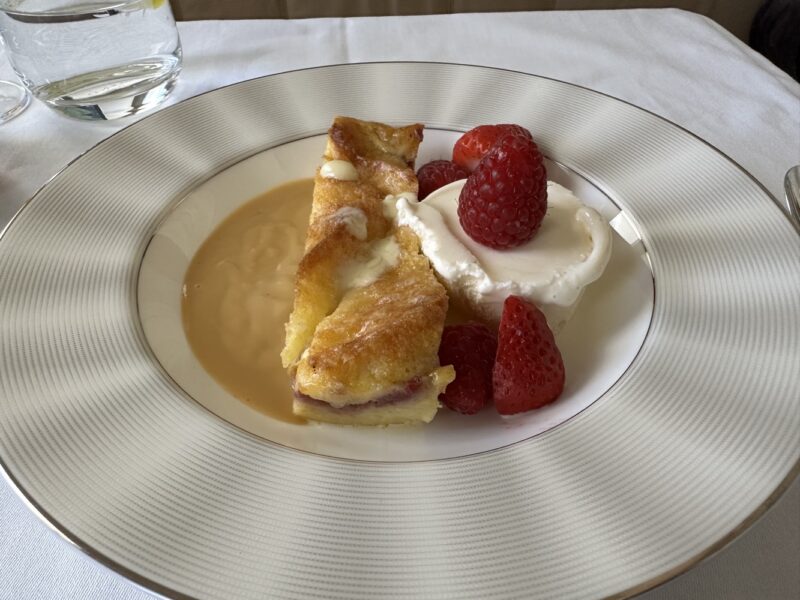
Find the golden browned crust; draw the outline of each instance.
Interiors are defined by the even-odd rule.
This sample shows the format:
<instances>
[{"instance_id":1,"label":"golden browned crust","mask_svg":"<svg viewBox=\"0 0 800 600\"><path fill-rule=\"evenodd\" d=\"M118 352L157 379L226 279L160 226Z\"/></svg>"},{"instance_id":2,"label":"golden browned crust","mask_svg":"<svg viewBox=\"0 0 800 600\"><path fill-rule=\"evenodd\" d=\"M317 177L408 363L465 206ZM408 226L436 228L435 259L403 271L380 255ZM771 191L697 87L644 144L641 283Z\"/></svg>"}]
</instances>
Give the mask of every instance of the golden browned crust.
<instances>
[{"instance_id":1,"label":"golden browned crust","mask_svg":"<svg viewBox=\"0 0 800 600\"><path fill-rule=\"evenodd\" d=\"M394 128L386 125L338 117L330 128L325 155L326 160L347 160L355 166L359 176L358 181L343 181L316 176L312 210L304 256L299 265L296 281L294 309L286 328L286 345L282 354L284 365L294 378L296 392L330 403L334 407L368 402L416 377L429 377L439 370L438 349L448 303L446 292L436 278L426 257L421 253L416 235L407 228L397 228L383 213L383 200L386 195L418 191L413 166L422 133L421 125ZM339 275L343 266L364 259L372 243L392 236L399 249L398 263L369 285L344 290ZM340 209L358 208L366 218L366 236L362 238L340 216ZM452 379L451 368L440 379L445 386Z\"/></svg>"},{"instance_id":2,"label":"golden browned crust","mask_svg":"<svg viewBox=\"0 0 800 600\"><path fill-rule=\"evenodd\" d=\"M405 171L410 170L412 176L419 145L423 138L423 125L417 124L397 128L381 123L363 121L348 117L337 117L330 129L325 155L326 160L339 159L347 160L358 167L371 164L375 166L386 165L395 167ZM385 185L384 181L379 181L378 185ZM415 185L417 179L413 177Z\"/></svg>"},{"instance_id":3,"label":"golden browned crust","mask_svg":"<svg viewBox=\"0 0 800 600\"><path fill-rule=\"evenodd\" d=\"M294 308L286 327L286 341L281 357L285 368L290 368L299 361L302 353L309 345L317 325L336 308L341 298L341 291L338 287L336 274L339 268L348 261L356 258L368 242L387 236L391 226L383 216L381 203L383 196L374 187L361 185L357 182L341 181L323 178L316 173L313 202L304 255L299 264L295 282ZM337 210L345 206L351 206L361 209L367 217L367 240L360 240L354 237L343 220L334 218Z\"/></svg>"},{"instance_id":4,"label":"golden browned crust","mask_svg":"<svg viewBox=\"0 0 800 600\"><path fill-rule=\"evenodd\" d=\"M419 252L419 243L414 233L406 228L399 228L394 235L401 249L399 264L372 284L346 292L333 313L319 323L304 359L298 363L295 377L300 392L339 405L366 402L390 387L394 387L422 374L429 374L439 366L438 351L447 305L447 293L436 279L426 257Z\"/></svg>"}]
</instances>

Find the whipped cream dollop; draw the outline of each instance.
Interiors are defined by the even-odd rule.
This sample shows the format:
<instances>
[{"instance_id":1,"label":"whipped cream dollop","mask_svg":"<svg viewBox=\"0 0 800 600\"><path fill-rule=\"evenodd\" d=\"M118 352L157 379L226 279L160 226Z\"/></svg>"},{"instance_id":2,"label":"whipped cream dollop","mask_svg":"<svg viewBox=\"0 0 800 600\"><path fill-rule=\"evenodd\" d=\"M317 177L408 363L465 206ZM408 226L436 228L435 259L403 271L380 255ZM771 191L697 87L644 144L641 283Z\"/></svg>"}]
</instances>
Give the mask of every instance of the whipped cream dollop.
<instances>
[{"instance_id":1,"label":"whipped cream dollop","mask_svg":"<svg viewBox=\"0 0 800 600\"><path fill-rule=\"evenodd\" d=\"M548 206L546 215L538 231L529 242L512 249L497 250L484 246L470 238L461 226L457 215L458 199L466 180L459 180L437 190L421 202L405 197L388 197L384 205L393 202L396 222L411 228L419 238L422 251L429 259L451 296L484 320L499 322L505 299L512 294L521 296L535 303L544 313L552 330L560 329L573 312L582 295L584 287L601 276L609 260L611 251L611 234L609 225L596 211L582 204L569 190L554 182L547 183Z\"/></svg>"}]
</instances>

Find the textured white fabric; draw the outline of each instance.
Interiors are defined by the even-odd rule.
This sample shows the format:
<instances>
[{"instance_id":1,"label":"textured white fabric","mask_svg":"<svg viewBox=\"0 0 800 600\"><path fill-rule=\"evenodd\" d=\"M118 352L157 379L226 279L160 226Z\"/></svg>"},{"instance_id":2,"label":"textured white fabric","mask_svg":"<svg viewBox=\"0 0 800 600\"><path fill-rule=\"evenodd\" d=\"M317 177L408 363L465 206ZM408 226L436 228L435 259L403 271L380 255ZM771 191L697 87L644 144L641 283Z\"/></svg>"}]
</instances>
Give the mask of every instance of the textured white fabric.
<instances>
[{"instance_id":1,"label":"textured white fabric","mask_svg":"<svg viewBox=\"0 0 800 600\"><path fill-rule=\"evenodd\" d=\"M324 64L385 60L431 60L505 67L577 83L637 104L669 119L700 136L736 160L781 200L783 172L800 160L800 85L703 16L676 10L555 12L279 21L190 22L178 24L184 48L184 70L169 104L216 87L269 73ZM724 550L678 578L640 597L650 600L681 598L779 599L800 597L800 576L796 567L800 558L800 483L796 483L760 521ZM0 599L21 598L146 598L150 595L91 561L59 539L28 510L6 482L0 481ZM88 123L68 120L36 102L23 115L0 128L0 228L29 196L75 157L134 119L111 123ZM6 63L0 64L0 78L12 76Z\"/></svg>"}]
</instances>

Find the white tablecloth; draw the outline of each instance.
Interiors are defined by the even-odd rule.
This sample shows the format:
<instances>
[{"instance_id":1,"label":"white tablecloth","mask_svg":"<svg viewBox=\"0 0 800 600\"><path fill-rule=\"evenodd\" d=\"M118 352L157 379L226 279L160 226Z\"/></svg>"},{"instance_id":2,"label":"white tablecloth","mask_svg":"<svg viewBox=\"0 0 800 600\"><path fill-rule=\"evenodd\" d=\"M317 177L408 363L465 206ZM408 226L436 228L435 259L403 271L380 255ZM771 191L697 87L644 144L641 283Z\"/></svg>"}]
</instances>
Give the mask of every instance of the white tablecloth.
<instances>
[{"instance_id":1,"label":"white tablecloth","mask_svg":"<svg viewBox=\"0 0 800 600\"><path fill-rule=\"evenodd\" d=\"M219 86L270 73L315 65L378 60L431 60L497 66L534 73L584 85L642 106L687 128L732 157L782 200L782 173L800 161L800 85L709 20L678 10L554 12L282 21L189 22L178 24L184 48L184 70L169 104ZM781 599L800 598L800 482L796 482L769 512L731 545L687 573L642 596L648 600L680 598ZM5 481L0 480L0 599L35 598L148 598L149 594L83 556L34 517ZM28 198L69 161L134 119L111 123L74 122L35 102L23 115L0 128L0 228ZM9 66L0 63L0 78L12 75Z\"/></svg>"}]
</instances>

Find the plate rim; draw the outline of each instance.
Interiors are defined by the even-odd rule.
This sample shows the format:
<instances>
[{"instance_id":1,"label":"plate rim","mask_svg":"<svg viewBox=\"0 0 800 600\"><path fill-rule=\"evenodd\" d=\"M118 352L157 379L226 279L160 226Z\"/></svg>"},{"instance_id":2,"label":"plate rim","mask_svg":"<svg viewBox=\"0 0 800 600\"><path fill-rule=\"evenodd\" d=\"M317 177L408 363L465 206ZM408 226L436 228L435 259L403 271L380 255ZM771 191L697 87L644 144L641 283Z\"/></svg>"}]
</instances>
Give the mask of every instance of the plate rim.
<instances>
[{"instance_id":1,"label":"plate rim","mask_svg":"<svg viewBox=\"0 0 800 600\"><path fill-rule=\"evenodd\" d=\"M698 141L711 148L744 174L768 196L787 220L800 235L800 225L791 218L780 201L746 168L716 146L685 127L649 109L640 106L632 102L587 86L549 76L508 68L476 64L441 61L398 60L396 61L364 61L345 63L335 63L291 69L245 79L214 88L182 99L174 103L145 113L135 122L128 124L87 148L71 159L34 191L19 207L0 231L0 241L10 226L14 223L22 212L39 194L68 168L84 156L108 140L153 116L172 109L187 102L221 90L245 83L291 73L354 65L407 64L433 64L466 67L499 71L539 78L567 85L597 94L624 104L653 116L688 134Z\"/></svg>"},{"instance_id":2,"label":"plate rim","mask_svg":"<svg viewBox=\"0 0 800 600\"><path fill-rule=\"evenodd\" d=\"M116 135L135 127L154 115L174 110L190 101L218 91L249 82L292 73L362 65L381 65L386 64L459 66L482 70L504 72L552 81L596 94L626 105L663 121L711 149L731 166L749 178L772 203L795 231L800 236L800 223L795 222L778 199L752 173L714 145L680 124L632 102L586 86L556 78L508 68L476 64L441 61L420 61L398 60L394 61L370 61L326 64L286 70L246 79L207 90L146 114L136 121L119 129L78 154L44 182L36 191L23 202L0 231L0 242L21 215L41 193L75 163ZM142 590L178 598L194 599L194 597L178 591L138 573L93 548L42 507L20 483L10 470L4 457L0 454L0 472L5 480L27 508L62 540L113 573L122 577ZM671 581L722 550L756 523L782 496L800 474L800 459L798 459L780 482L766 498L732 530L682 563L645 581L613 594L607 598L630 598ZM226 164L211 173L206 180L230 166ZM594 181L578 171L580 175L596 185ZM602 192L608 195L606 190L600 186ZM325 457L332 460L340 459Z\"/></svg>"}]
</instances>

